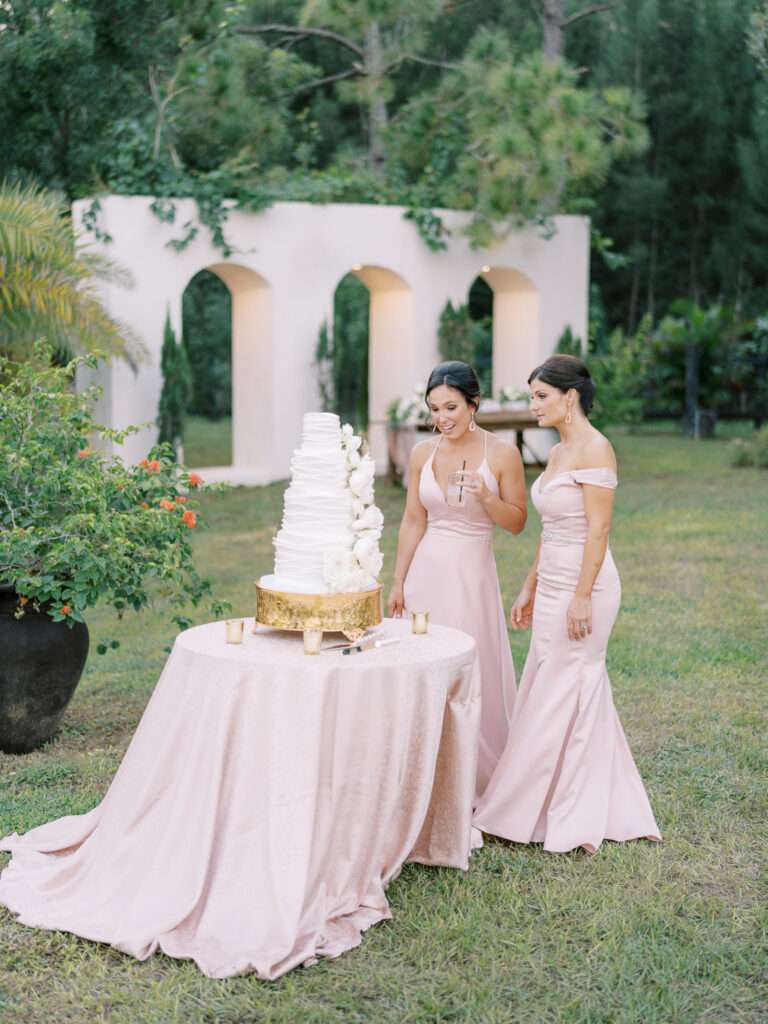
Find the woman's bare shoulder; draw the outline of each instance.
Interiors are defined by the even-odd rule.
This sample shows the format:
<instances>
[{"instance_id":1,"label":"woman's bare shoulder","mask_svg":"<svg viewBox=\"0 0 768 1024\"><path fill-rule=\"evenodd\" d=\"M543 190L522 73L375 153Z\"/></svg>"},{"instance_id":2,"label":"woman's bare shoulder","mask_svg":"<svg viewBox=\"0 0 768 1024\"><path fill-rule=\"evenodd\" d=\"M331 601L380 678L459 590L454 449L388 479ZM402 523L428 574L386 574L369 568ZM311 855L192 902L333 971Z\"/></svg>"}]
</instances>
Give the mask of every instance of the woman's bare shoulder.
<instances>
[{"instance_id":1,"label":"woman's bare shoulder","mask_svg":"<svg viewBox=\"0 0 768 1024\"><path fill-rule=\"evenodd\" d=\"M416 469L421 469L436 446L434 439L427 439L417 443L412 449L409 462L411 468Z\"/></svg>"},{"instance_id":2,"label":"woman's bare shoulder","mask_svg":"<svg viewBox=\"0 0 768 1024\"><path fill-rule=\"evenodd\" d=\"M586 441L579 453L580 468L588 469L605 467L616 470L617 464L615 453L612 445L606 436L595 429L591 435Z\"/></svg>"},{"instance_id":3,"label":"woman's bare shoulder","mask_svg":"<svg viewBox=\"0 0 768 1024\"><path fill-rule=\"evenodd\" d=\"M522 465L521 455L517 447L509 441L494 436L491 433L487 450L489 463L494 473L513 470Z\"/></svg>"}]
</instances>

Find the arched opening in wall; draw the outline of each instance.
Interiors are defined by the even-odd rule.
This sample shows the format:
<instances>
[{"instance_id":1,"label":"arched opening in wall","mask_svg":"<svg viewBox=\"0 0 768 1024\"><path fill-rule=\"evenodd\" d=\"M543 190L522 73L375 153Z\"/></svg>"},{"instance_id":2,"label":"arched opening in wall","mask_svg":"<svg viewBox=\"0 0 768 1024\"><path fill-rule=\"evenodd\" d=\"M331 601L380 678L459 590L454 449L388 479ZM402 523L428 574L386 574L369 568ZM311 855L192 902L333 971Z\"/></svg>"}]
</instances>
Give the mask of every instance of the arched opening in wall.
<instances>
[{"instance_id":1,"label":"arched opening in wall","mask_svg":"<svg viewBox=\"0 0 768 1024\"><path fill-rule=\"evenodd\" d=\"M184 444L185 463L191 467L227 466L232 464L232 298L229 288L217 275L206 269L199 272L190 280L182 295L182 334L191 374L191 395L187 405Z\"/></svg>"},{"instance_id":2,"label":"arched opening in wall","mask_svg":"<svg viewBox=\"0 0 768 1024\"><path fill-rule=\"evenodd\" d=\"M467 301L454 306L449 300L442 310L438 328L438 341L440 357L444 360L460 360L471 365L477 373L482 395L485 399L493 394L493 368L492 364L493 346L493 291L480 273L475 279L468 290Z\"/></svg>"},{"instance_id":3,"label":"arched opening in wall","mask_svg":"<svg viewBox=\"0 0 768 1024\"><path fill-rule=\"evenodd\" d=\"M539 360L540 342L540 319L539 294L533 280L514 268L483 266L480 277L485 287L492 293L491 314L491 382L497 396L502 390L509 394L527 392L527 377Z\"/></svg>"},{"instance_id":4,"label":"arched opening in wall","mask_svg":"<svg viewBox=\"0 0 768 1024\"><path fill-rule=\"evenodd\" d=\"M269 285L258 273L237 263L211 264L193 276L182 295L183 334L192 372L192 394L185 443L185 462L189 467L222 469L221 474L209 474L208 479L227 479L228 468L242 482L263 482L271 478L273 390L271 363Z\"/></svg>"},{"instance_id":5,"label":"arched opening in wall","mask_svg":"<svg viewBox=\"0 0 768 1024\"><path fill-rule=\"evenodd\" d=\"M349 272L339 282L333 294L333 307L329 322L323 323L318 337L316 360L321 399L324 410L337 413L344 422L349 422L360 432L368 429L368 393L370 294L368 287L355 273Z\"/></svg>"},{"instance_id":6,"label":"arched opening in wall","mask_svg":"<svg viewBox=\"0 0 768 1024\"><path fill-rule=\"evenodd\" d=\"M381 473L387 469L387 408L392 401L410 393L413 387L413 367L411 290L405 280L395 272L383 267L355 263L334 290L333 311L319 333L316 361L324 409L338 413L342 419L367 432L370 449Z\"/></svg>"}]
</instances>

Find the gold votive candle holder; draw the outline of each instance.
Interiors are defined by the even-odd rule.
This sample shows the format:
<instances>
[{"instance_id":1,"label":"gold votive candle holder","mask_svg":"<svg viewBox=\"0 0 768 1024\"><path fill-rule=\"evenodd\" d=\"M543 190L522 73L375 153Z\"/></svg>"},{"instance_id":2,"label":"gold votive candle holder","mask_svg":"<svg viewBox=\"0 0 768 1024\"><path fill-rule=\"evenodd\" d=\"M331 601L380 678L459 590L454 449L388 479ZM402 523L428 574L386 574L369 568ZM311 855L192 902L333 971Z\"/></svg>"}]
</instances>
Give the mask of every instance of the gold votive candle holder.
<instances>
[{"instance_id":1,"label":"gold votive candle holder","mask_svg":"<svg viewBox=\"0 0 768 1024\"><path fill-rule=\"evenodd\" d=\"M239 644L243 642L244 624L244 620L240 619L231 619L225 621L226 642L229 644Z\"/></svg>"},{"instance_id":2,"label":"gold votive candle holder","mask_svg":"<svg viewBox=\"0 0 768 1024\"><path fill-rule=\"evenodd\" d=\"M412 634L423 635L428 633L429 612L425 611L414 611L411 616L412 628Z\"/></svg>"},{"instance_id":3,"label":"gold votive candle holder","mask_svg":"<svg viewBox=\"0 0 768 1024\"><path fill-rule=\"evenodd\" d=\"M323 630L316 628L303 629L303 637L304 651L305 655L317 655L320 653L323 637Z\"/></svg>"}]
</instances>

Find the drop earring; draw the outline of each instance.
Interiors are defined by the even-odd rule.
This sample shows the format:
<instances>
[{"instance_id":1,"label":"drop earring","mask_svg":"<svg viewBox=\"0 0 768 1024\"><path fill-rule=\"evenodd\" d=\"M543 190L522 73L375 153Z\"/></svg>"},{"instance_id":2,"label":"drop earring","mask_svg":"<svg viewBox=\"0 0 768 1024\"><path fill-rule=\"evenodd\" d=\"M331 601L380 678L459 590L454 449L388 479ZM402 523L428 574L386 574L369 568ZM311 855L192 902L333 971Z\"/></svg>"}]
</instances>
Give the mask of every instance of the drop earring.
<instances>
[{"instance_id":1,"label":"drop earring","mask_svg":"<svg viewBox=\"0 0 768 1024\"><path fill-rule=\"evenodd\" d=\"M570 425L572 420L571 408L572 407L568 406L568 410L566 415L565 418L565 423L566 425Z\"/></svg>"},{"instance_id":2,"label":"drop earring","mask_svg":"<svg viewBox=\"0 0 768 1024\"><path fill-rule=\"evenodd\" d=\"M476 430L475 415L474 410L471 415L471 420L468 428L470 432L474 432Z\"/></svg>"}]
</instances>

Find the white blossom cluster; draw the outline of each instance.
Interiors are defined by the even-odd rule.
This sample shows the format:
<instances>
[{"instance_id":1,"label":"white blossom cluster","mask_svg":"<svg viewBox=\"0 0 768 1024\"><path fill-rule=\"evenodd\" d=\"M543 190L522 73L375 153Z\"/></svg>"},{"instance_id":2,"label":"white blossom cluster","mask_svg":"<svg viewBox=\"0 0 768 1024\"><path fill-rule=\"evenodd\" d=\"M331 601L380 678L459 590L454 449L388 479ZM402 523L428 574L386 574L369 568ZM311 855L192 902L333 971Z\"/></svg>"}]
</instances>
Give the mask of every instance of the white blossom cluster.
<instances>
[{"instance_id":1,"label":"white blossom cluster","mask_svg":"<svg viewBox=\"0 0 768 1024\"><path fill-rule=\"evenodd\" d=\"M351 425L345 424L342 428L342 447L346 457L347 483L351 497L352 519L349 545L335 547L325 554L323 571L325 583L332 592L350 592L364 589L376 583L383 564L383 556L379 547L384 521L382 512L374 503L374 488L375 464L370 455L361 453L362 438L355 434Z\"/></svg>"}]
</instances>

